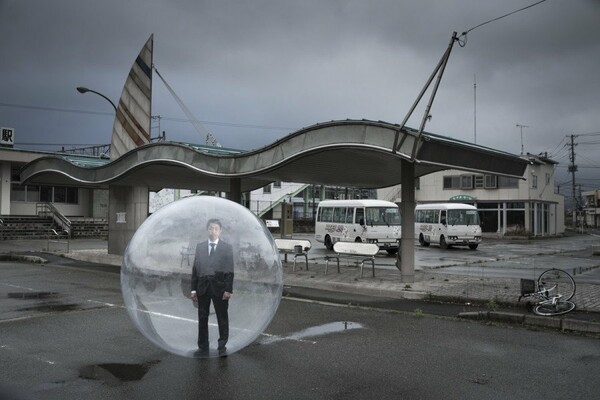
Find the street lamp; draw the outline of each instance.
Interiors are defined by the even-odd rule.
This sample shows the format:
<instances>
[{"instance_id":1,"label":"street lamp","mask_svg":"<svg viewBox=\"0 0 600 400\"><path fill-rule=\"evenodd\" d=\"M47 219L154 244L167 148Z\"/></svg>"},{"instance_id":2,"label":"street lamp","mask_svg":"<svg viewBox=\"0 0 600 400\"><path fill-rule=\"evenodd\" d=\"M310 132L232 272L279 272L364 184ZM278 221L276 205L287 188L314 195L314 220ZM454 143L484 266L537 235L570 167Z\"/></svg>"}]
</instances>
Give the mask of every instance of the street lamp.
<instances>
[{"instance_id":1,"label":"street lamp","mask_svg":"<svg viewBox=\"0 0 600 400\"><path fill-rule=\"evenodd\" d=\"M108 101L111 104L115 111L116 114L117 112L117 108L115 104L106 96L101 93L98 92L85 87L78 87L76 88L78 92L83 94L84 93L90 92L98 95L102 97Z\"/></svg>"}]
</instances>

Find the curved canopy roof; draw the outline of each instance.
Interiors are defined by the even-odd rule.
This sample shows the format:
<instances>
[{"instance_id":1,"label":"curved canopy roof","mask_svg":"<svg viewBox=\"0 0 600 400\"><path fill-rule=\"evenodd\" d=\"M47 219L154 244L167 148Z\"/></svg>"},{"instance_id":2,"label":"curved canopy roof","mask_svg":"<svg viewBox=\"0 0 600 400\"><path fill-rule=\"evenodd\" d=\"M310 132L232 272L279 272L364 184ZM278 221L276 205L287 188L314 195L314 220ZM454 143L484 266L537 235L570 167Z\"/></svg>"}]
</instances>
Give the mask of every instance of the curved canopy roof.
<instances>
[{"instance_id":1,"label":"curved canopy roof","mask_svg":"<svg viewBox=\"0 0 600 400\"><path fill-rule=\"evenodd\" d=\"M415 177L446 169L459 169L522 178L528 161L515 155L429 133L423 133L413 158L413 149L418 137L416 130L380 121L356 120L344 120L317 124L297 131L265 147L247 152L213 152L204 147L171 142L154 143L135 148L113 161L102 165L86 164L65 156L44 157L27 164L21 172L21 182L29 183L105 187L109 185L148 186L151 191L166 187L229 191L231 178L240 178L242 191L253 190L273 181L297 182L367 188L379 188L401 183L402 160L415 163Z\"/></svg>"}]
</instances>

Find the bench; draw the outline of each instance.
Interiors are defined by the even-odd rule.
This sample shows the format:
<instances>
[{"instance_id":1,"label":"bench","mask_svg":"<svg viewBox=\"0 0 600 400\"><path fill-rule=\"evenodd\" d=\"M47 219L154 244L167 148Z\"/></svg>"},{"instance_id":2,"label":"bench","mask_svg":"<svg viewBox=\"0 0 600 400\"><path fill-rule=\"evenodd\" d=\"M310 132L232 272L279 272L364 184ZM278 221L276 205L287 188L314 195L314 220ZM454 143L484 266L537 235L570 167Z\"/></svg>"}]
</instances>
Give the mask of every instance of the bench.
<instances>
[{"instance_id":1,"label":"bench","mask_svg":"<svg viewBox=\"0 0 600 400\"><path fill-rule=\"evenodd\" d=\"M372 275L375 276L375 256L380 250L377 244L372 243L350 242L336 242L333 247L333 249L336 255L329 255L325 257L326 262L325 265L325 275L327 274L329 261L333 259L337 261L338 274L340 272L339 263L340 257L357 257L361 259L361 264L360 269L362 278L363 274L363 269L365 261L370 261L372 265Z\"/></svg>"},{"instance_id":2,"label":"bench","mask_svg":"<svg viewBox=\"0 0 600 400\"><path fill-rule=\"evenodd\" d=\"M284 261L287 262L287 254L294 254L294 261L293 270L295 273L296 267L296 261L297 257L305 257L306 267L308 271L308 259L307 254L311 247L311 243L309 240L297 239L286 239L278 238L274 240L279 252L284 254Z\"/></svg>"}]
</instances>

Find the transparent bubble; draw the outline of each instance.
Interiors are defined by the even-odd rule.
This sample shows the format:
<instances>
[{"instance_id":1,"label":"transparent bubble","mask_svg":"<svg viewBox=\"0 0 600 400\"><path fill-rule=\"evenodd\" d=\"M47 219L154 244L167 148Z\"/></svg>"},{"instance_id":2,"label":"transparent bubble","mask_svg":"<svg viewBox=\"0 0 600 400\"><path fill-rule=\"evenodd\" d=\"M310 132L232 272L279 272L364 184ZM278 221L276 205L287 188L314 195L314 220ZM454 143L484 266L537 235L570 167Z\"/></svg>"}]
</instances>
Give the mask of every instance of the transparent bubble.
<instances>
[{"instance_id":1,"label":"transparent bubble","mask_svg":"<svg viewBox=\"0 0 600 400\"><path fill-rule=\"evenodd\" d=\"M138 228L125 251L121 273L121 287L126 307L133 322L143 335L156 345L169 352L186 357L210 357L233 353L253 342L265 329L275 314L281 298L283 283L281 262L272 236L263 223L245 207L225 199L208 196L193 196L169 204L156 211ZM225 351L218 351L219 328L213 300L211 302L208 323L209 351L198 351L198 304L207 299L200 296L198 303L191 300L192 270L197 257L199 262L197 270L206 268L205 256L209 248L207 222L214 218L221 222L221 232L218 247L225 252L223 243L229 244L233 258L233 289L228 305L229 335ZM227 275L216 265L211 271L203 273L206 291L218 295L227 285Z\"/></svg>"}]
</instances>

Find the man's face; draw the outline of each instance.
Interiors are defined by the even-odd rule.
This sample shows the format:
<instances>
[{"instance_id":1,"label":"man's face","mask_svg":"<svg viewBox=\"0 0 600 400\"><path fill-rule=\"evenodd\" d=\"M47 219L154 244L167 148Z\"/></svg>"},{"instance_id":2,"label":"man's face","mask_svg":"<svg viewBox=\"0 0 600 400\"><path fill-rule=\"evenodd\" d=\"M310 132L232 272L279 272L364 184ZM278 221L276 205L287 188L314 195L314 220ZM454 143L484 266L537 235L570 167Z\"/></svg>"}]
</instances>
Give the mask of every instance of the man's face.
<instances>
[{"instance_id":1,"label":"man's face","mask_svg":"<svg viewBox=\"0 0 600 400\"><path fill-rule=\"evenodd\" d=\"M212 223L208 225L208 233L210 241L214 241L218 239L220 235L221 231L220 225Z\"/></svg>"}]
</instances>

